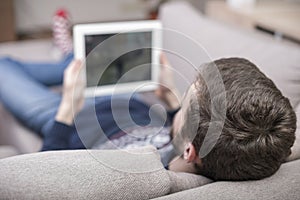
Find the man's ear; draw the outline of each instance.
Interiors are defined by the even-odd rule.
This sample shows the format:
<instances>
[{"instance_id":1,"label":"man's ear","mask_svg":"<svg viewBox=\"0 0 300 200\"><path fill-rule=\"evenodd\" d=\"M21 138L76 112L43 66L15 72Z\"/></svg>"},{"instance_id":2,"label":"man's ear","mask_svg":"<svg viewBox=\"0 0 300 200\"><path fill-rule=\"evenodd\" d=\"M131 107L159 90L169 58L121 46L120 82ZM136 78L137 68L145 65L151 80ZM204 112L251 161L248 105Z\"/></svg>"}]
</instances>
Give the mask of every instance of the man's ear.
<instances>
[{"instance_id":1,"label":"man's ear","mask_svg":"<svg viewBox=\"0 0 300 200\"><path fill-rule=\"evenodd\" d=\"M193 162L197 162L199 158L198 158L196 150L193 144L189 142L190 143L186 144L183 156L184 160L186 160L188 163Z\"/></svg>"}]
</instances>

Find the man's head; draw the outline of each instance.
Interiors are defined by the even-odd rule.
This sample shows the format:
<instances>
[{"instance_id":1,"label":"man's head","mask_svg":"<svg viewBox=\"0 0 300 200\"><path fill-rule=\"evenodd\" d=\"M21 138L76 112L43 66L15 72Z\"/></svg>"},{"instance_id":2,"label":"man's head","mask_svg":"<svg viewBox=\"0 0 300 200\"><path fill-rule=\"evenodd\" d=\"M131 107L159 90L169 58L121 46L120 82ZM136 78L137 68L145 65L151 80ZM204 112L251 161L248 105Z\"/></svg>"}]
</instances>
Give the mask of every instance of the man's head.
<instances>
[{"instance_id":1,"label":"man's head","mask_svg":"<svg viewBox=\"0 0 300 200\"><path fill-rule=\"evenodd\" d=\"M182 158L193 165L197 172L216 180L240 180L259 179L270 176L277 171L281 164L291 152L290 149L293 144L295 139L296 117L288 99L284 97L271 80L266 77L255 65L245 59L235 58L221 59L214 62L206 64L201 67L201 72L189 90L182 109L175 118L174 122L175 146L184 152ZM210 126L222 126L217 137L212 137L207 134ZM215 71L210 69L216 66L222 78L222 85L218 84L214 84ZM203 157L201 157L201 148L211 144L215 146ZM224 106L225 112L221 114ZM213 131L208 134L215 134ZM206 136L211 139L205 139Z\"/></svg>"}]
</instances>

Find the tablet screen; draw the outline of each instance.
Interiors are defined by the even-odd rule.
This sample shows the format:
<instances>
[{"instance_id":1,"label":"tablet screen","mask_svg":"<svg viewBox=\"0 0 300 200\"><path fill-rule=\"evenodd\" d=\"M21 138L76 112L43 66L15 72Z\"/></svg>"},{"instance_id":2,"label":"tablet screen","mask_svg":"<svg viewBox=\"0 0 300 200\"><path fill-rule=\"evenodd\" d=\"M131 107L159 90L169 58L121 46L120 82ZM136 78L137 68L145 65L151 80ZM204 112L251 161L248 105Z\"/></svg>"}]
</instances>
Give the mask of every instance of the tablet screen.
<instances>
[{"instance_id":1,"label":"tablet screen","mask_svg":"<svg viewBox=\"0 0 300 200\"><path fill-rule=\"evenodd\" d=\"M121 83L135 82L151 80L151 64L152 52L151 48L139 48L142 47L151 47L152 41L152 31L147 32L134 32L114 34L85 35L85 51L86 59L87 87L91 87ZM101 48L97 45L103 45ZM126 51L127 48L130 51Z\"/></svg>"}]
</instances>

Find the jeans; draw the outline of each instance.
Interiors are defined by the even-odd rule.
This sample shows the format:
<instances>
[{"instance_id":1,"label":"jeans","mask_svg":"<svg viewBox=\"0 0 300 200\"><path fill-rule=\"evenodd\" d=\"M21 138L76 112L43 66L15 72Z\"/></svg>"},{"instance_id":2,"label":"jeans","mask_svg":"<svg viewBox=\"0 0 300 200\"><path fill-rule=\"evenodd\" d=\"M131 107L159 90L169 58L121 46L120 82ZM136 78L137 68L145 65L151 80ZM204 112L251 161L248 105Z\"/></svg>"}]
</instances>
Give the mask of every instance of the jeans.
<instances>
[{"instance_id":1,"label":"jeans","mask_svg":"<svg viewBox=\"0 0 300 200\"><path fill-rule=\"evenodd\" d=\"M40 134L43 126L51 119L53 119L56 113L61 100L61 95L50 90L48 87L62 84L64 71L73 58L73 54L70 54L61 61L57 63L38 63L22 62L9 58L0 58L0 100L9 111L18 119L28 127Z\"/></svg>"},{"instance_id":2,"label":"jeans","mask_svg":"<svg viewBox=\"0 0 300 200\"><path fill-rule=\"evenodd\" d=\"M22 62L9 58L0 58L0 100L9 111L21 122L26 126L43 137L50 136L45 133L53 123L61 100L61 94L55 92L49 89L50 86L61 85L63 81L63 73L65 69L73 59L73 55L71 53L61 61L56 63L34 63ZM137 125L145 125L149 124L151 120L149 114L149 106L140 101L139 94L135 94L130 97L125 94L115 95L117 104L114 117L112 113L111 96L107 96L87 99L85 99L85 104L83 110L76 116L75 120L76 128L74 133L70 139L73 146L82 148L82 140L86 148L90 148L96 141L105 141L106 137L110 137L124 127ZM159 114L152 113L153 125L161 125L165 123L165 119ZM132 99L129 107L125 102L127 98ZM129 108L130 115L125 114ZM99 130L99 125L101 126L102 130ZM121 123L116 124L115 120ZM100 132L106 135L105 138ZM169 122L172 120L166 120ZM132 117L133 121L130 120Z\"/></svg>"}]
</instances>

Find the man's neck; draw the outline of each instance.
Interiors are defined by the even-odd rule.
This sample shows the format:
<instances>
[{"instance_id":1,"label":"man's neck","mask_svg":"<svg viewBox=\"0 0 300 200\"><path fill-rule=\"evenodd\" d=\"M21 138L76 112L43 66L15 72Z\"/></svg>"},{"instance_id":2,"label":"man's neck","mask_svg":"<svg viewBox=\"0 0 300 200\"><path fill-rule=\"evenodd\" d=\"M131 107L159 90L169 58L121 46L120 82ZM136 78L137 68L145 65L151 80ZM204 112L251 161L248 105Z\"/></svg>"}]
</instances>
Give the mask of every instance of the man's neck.
<instances>
[{"instance_id":1,"label":"man's neck","mask_svg":"<svg viewBox=\"0 0 300 200\"><path fill-rule=\"evenodd\" d=\"M182 158L178 156L174 158L169 164L169 170L177 172L181 172L192 173L196 174L197 172L197 170L195 168L195 163L191 162L189 163L185 160Z\"/></svg>"}]
</instances>

